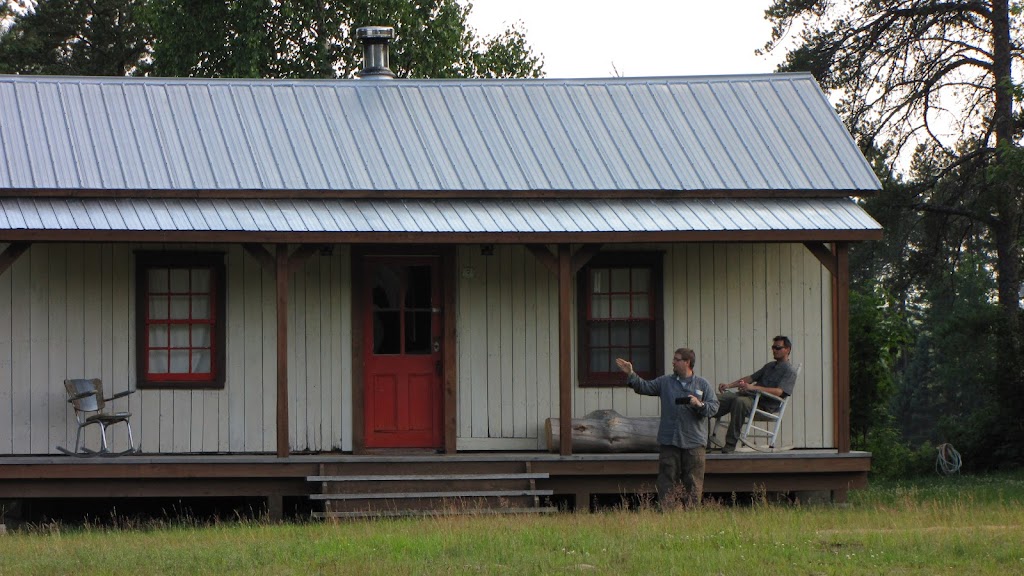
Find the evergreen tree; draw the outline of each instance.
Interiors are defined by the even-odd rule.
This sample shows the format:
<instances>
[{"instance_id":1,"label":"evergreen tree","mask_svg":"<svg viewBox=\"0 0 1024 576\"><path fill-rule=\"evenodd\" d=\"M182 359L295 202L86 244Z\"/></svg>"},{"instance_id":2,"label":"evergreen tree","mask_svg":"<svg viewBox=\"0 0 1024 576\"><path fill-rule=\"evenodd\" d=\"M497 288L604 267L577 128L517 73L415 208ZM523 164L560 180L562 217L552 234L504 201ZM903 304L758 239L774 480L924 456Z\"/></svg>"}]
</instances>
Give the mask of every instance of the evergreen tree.
<instances>
[{"instance_id":1,"label":"evergreen tree","mask_svg":"<svg viewBox=\"0 0 1024 576\"><path fill-rule=\"evenodd\" d=\"M1024 60L1020 38L1024 17L1005 0L775 0L765 14L775 26L766 50L780 47L793 27L799 30L795 47L788 54L783 69L812 71L824 88L839 95L839 111L865 150L883 154L889 166L881 174L892 174L892 166L913 156L910 179L902 185L888 187L874 206L884 208L881 220L906 240L906 261L894 259L886 263L896 283L892 288L927 307L937 305L915 278L933 279L958 266L964 254L976 252L993 271L1000 314L994 323L999 343L995 364L1008 376L995 383L999 448L1011 461L1024 462L1024 451L1016 440L1024 431L1024 419L1018 418L1024 403L1016 383L1022 371L1021 265L1022 261L1024 154L1019 146L1021 95L1012 71ZM888 243L885 255L897 259L899 245Z\"/></svg>"}]
</instances>

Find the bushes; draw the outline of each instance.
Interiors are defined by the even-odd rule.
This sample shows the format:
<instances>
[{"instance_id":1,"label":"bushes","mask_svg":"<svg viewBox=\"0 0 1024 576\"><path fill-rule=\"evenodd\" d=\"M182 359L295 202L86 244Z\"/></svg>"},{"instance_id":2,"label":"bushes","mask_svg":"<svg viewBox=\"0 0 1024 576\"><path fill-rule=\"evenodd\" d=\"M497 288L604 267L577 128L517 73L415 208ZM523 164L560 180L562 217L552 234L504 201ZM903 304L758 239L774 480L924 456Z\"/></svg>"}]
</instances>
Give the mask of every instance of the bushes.
<instances>
[{"instance_id":1,"label":"bushes","mask_svg":"<svg viewBox=\"0 0 1024 576\"><path fill-rule=\"evenodd\" d=\"M918 477L929 474L934 473L937 453L936 448L928 441L916 448L911 447L901 436L898 430L889 424L872 430L868 435L863 449L870 451L872 455L872 476L890 479Z\"/></svg>"}]
</instances>

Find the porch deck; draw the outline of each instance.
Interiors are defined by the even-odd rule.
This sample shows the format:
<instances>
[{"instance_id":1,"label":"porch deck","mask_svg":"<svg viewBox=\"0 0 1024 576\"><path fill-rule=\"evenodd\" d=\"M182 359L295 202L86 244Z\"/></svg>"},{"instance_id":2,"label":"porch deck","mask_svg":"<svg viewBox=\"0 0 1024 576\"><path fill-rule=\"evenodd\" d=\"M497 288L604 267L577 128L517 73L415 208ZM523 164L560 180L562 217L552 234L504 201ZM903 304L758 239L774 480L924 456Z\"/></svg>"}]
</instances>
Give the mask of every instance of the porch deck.
<instances>
[{"instance_id":1,"label":"porch deck","mask_svg":"<svg viewBox=\"0 0 1024 576\"><path fill-rule=\"evenodd\" d=\"M551 490L556 497L572 497L578 506L590 502L593 495L652 493L657 472L657 454L580 454L568 456L535 452L502 453L410 454L359 455L328 453L290 456L213 454L207 455L146 455L82 458L59 456L0 457L0 500L40 498L253 497L266 498L271 517L281 516L283 498L306 497L319 493L320 484L306 480L328 466L354 474L408 474L412 470L428 469L433 473L457 474L466 470L486 468L488 464L521 463L532 473L546 473L549 477L535 481L538 489ZM708 454L705 481L705 493L754 492L827 493L835 503L845 501L847 490L865 487L870 466L870 452L839 453L834 450L793 450L775 453Z\"/></svg>"}]
</instances>

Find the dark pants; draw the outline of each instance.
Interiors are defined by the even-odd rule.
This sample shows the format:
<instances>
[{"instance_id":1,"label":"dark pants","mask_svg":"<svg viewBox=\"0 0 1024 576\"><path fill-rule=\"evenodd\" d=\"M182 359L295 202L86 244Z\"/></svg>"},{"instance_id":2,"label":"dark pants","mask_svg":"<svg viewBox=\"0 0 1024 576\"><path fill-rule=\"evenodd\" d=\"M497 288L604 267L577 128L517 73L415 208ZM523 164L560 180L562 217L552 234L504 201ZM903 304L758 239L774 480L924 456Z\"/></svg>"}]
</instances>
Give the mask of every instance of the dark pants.
<instances>
[{"instance_id":1,"label":"dark pants","mask_svg":"<svg viewBox=\"0 0 1024 576\"><path fill-rule=\"evenodd\" d=\"M735 449L739 437L742 432L746 418L751 412L753 405L753 396L747 395L740 395L733 392L724 392L718 396L720 404L719 409L715 417L720 417L726 414L731 415L723 452L730 452Z\"/></svg>"},{"instance_id":2,"label":"dark pants","mask_svg":"<svg viewBox=\"0 0 1024 576\"><path fill-rule=\"evenodd\" d=\"M705 448L701 446L696 448L684 449L670 445L661 445L659 455L659 470L657 484L659 503L663 508L673 502L680 501L686 505L691 506L701 501L705 468Z\"/></svg>"}]
</instances>

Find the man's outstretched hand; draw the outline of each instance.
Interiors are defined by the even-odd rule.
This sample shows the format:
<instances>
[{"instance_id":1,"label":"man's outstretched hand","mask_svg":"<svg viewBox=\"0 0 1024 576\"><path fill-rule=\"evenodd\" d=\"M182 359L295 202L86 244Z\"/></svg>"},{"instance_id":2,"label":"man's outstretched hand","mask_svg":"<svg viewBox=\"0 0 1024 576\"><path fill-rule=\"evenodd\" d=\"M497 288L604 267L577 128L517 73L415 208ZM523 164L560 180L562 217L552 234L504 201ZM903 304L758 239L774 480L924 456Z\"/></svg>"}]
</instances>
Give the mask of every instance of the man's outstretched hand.
<instances>
[{"instance_id":1,"label":"man's outstretched hand","mask_svg":"<svg viewBox=\"0 0 1024 576\"><path fill-rule=\"evenodd\" d=\"M633 368L632 364L628 361L621 358L617 358L616 361L617 366L627 375L633 373Z\"/></svg>"}]
</instances>

